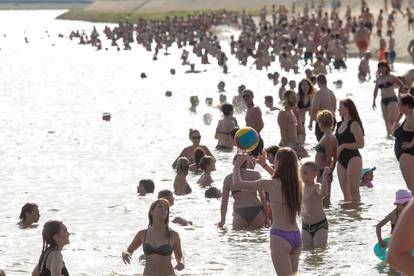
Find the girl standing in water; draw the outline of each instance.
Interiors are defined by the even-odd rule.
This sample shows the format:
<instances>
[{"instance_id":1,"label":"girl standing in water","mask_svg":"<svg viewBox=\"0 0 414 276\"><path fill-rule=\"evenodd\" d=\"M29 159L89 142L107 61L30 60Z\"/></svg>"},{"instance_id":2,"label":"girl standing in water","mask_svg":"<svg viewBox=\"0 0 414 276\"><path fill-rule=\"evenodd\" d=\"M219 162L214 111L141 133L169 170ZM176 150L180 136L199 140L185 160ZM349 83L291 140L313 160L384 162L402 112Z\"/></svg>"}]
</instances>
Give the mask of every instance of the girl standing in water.
<instances>
[{"instance_id":1,"label":"girl standing in water","mask_svg":"<svg viewBox=\"0 0 414 276\"><path fill-rule=\"evenodd\" d=\"M147 229L141 230L137 233L127 250L122 253L122 258L125 264L129 264L133 253L137 249L142 245L145 257L145 266L143 274L146 275L175 275L174 269L171 262L171 256L173 252L177 263L175 269L179 271L184 269L183 257L181 249L180 237L178 233L170 229L168 225L169 221L169 204L167 200L163 199L159 199L152 203L148 214L149 220L149 224Z\"/></svg>"}]
</instances>

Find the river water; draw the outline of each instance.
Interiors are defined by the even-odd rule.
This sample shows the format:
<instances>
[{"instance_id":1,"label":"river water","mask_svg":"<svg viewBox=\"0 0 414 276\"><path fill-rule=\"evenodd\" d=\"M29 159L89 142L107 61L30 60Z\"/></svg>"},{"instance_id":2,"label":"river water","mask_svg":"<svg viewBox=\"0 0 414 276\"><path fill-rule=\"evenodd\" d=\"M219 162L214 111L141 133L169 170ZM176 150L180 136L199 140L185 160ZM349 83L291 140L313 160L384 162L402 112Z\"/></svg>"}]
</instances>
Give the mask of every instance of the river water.
<instances>
[{"instance_id":1,"label":"river water","mask_svg":"<svg viewBox=\"0 0 414 276\"><path fill-rule=\"evenodd\" d=\"M238 66L233 57L229 60L229 75L224 75L216 64L201 66L197 58L196 68L208 71L198 74L183 74L188 68L180 65L181 50L171 49L169 56L159 55L158 61L152 62L152 56L134 44L132 51L118 51L113 48L99 52L88 46L82 46L68 39L69 31L75 29L85 30L89 33L94 25L101 31L105 25L71 21L58 21L53 18L64 11L0 11L0 134L1 143L0 198L0 266L10 275L30 275L41 250L41 227L48 219L61 219L69 227L71 243L63 251L65 263L72 275L134 275L143 271L143 264L138 259L142 249L135 252L131 266L125 266L119 257L138 230L146 227L148 207L156 195L137 198L136 187L139 179L150 178L155 181L157 191L167 188L172 189L174 174L170 166L183 147L189 145L188 128L197 128L201 131L202 143L213 149L215 145L214 132L220 114L217 108L204 106L204 97L214 97L214 105L218 104L217 82L226 81L226 94L229 101L237 92L237 86L243 83L255 92L256 103L263 109L265 126L262 134L267 145L278 143L280 136L276 119L277 113L265 112L264 95L273 95L277 100L277 91L267 79L266 71L259 72ZM375 224L392 210L395 190L405 187L393 150L393 141L386 138L385 128L380 111L371 109L373 82L359 83L356 76L358 61L350 60L347 72L334 72L328 78L330 87L335 88L332 81L340 79L344 82L343 88L334 90L338 98L349 96L357 103L366 130L365 145L362 154L365 166L376 166L374 189L362 189L363 204L354 210L341 202L342 194L335 174L333 186L332 207L327 213L330 224L329 245L326 250L304 251L301 256L300 271L303 275L387 275L391 272L374 256L372 248L376 241ZM172 226L181 236L186 268L179 275L274 275L270 257L268 229L250 232L231 230L231 211L228 212L226 229L220 230L215 226L220 217L220 201L205 199L202 190L196 186L198 176L190 175L188 179L193 188L193 194L177 198L171 216L181 216L194 222L193 227ZM27 202L37 202L41 216L38 228L20 230L16 225L21 206ZM221 188L224 177L232 171L231 159L233 154L214 152L217 160L217 171L213 172L214 185ZM190 95L198 95L201 103L197 113L188 112ZM308 133L307 146L312 156L316 153L311 149L316 143L313 133ZM214 123L205 126L202 116L206 113L212 114ZM411 66L396 64L396 75L405 72ZM102 112L111 112L112 122L103 122ZM288 79L300 81L301 75L288 75ZM223 40L234 30L224 28ZM145 71L149 78L143 80L138 76ZM174 92L171 98L164 97L167 90ZM238 120L242 125L245 115L237 115ZM170 67L178 71L175 76L170 75ZM65 38L58 38L59 33L65 34ZM272 70L281 70L274 64ZM390 232L388 225L383 232ZM376 66L372 61L372 72Z\"/></svg>"}]
</instances>

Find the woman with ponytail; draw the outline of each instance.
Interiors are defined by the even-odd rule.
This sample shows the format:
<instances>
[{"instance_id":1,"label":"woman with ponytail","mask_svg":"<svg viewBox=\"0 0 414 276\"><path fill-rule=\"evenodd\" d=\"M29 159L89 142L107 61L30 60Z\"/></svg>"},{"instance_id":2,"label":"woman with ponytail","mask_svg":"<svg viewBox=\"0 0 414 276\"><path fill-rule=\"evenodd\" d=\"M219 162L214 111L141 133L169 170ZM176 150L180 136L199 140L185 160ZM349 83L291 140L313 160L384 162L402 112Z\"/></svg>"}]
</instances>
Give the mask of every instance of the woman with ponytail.
<instances>
[{"instance_id":1,"label":"woman with ponytail","mask_svg":"<svg viewBox=\"0 0 414 276\"><path fill-rule=\"evenodd\" d=\"M43 241L42 252L39 259L38 263L32 273L32 276L68 276L69 274L66 268L61 251L65 245L69 244L69 234L65 225L60 221L52 220L45 223L43 228L42 235Z\"/></svg>"},{"instance_id":2,"label":"woman with ponytail","mask_svg":"<svg viewBox=\"0 0 414 276\"><path fill-rule=\"evenodd\" d=\"M302 244L300 231L296 221L301 212L302 207L303 187L299 177L298 160L296 153L291 148L281 148L277 153L274 162L275 170L271 180L266 180L262 179L254 181L248 181L241 179L240 167L246 161L248 157L244 155L239 156L235 163L233 175L233 189L250 190L256 190L268 192L272 209L272 213L273 223L270 232L270 244L272 261L277 275L293 275L297 273L298 269L298 265ZM258 160L261 165L264 158L262 155Z\"/></svg>"},{"instance_id":3,"label":"woman with ponytail","mask_svg":"<svg viewBox=\"0 0 414 276\"><path fill-rule=\"evenodd\" d=\"M165 199L159 199L152 203L148 214L149 222L148 228L138 232L129 246L126 251L122 253L122 258L125 264L129 264L133 253L137 249L142 245L146 261L143 275L175 275L174 269L171 262L171 256L173 252L177 263L175 269L179 271L184 269L183 258L179 234L169 228L169 202Z\"/></svg>"}]
</instances>

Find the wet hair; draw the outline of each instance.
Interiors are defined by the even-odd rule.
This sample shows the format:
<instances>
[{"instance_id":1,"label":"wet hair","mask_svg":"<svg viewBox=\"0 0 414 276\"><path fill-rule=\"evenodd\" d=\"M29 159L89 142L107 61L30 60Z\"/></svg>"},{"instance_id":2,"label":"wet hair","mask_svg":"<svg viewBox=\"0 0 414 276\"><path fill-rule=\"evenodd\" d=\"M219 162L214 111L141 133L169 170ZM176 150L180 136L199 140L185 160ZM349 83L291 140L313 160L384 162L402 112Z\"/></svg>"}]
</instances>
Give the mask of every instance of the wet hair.
<instances>
[{"instance_id":1,"label":"wet hair","mask_svg":"<svg viewBox=\"0 0 414 276\"><path fill-rule=\"evenodd\" d=\"M189 138L191 139L192 134L197 133L195 132L201 133L196 129L194 129L190 128L189 131Z\"/></svg>"},{"instance_id":2,"label":"wet hair","mask_svg":"<svg viewBox=\"0 0 414 276\"><path fill-rule=\"evenodd\" d=\"M298 159L296 153L292 149L284 147L280 149L277 153L275 158L278 162L278 165L272 179L279 178L281 183L281 188L282 196L284 199L288 208L288 212L290 216L291 221L294 222L297 216L300 216L302 208L303 189L302 184L299 177L298 166Z\"/></svg>"},{"instance_id":3,"label":"wet hair","mask_svg":"<svg viewBox=\"0 0 414 276\"><path fill-rule=\"evenodd\" d=\"M181 157L177 160L177 164L176 169L177 174L183 174L187 175L188 174L189 166L189 160L185 157Z\"/></svg>"},{"instance_id":4,"label":"wet hair","mask_svg":"<svg viewBox=\"0 0 414 276\"><path fill-rule=\"evenodd\" d=\"M265 96L265 102L273 103L273 97L271 96Z\"/></svg>"},{"instance_id":5,"label":"wet hair","mask_svg":"<svg viewBox=\"0 0 414 276\"><path fill-rule=\"evenodd\" d=\"M208 155L204 156L203 156L200 161L200 167L202 171L204 171L208 168L206 167L211 164L214 160L215 159L211 156L206 156Z\"/></svg>"},{"instance_id":6,"label":"wet hair","mask_svg":"<svg viewBox=\"0 0 414 276\"><path fill-rule=\"evenodd\" d=\"M340 105L342 103L348 110L351 120L354 120L358 122L362 130L362 131L364 135L364 130L363 125L356 107L354 103L351 99L347 98L340 101Z\"/></svg>"},{"instance_id":7,"label":"wet hair","mask_svg":"<svg viewBox=\"0 0 414 276\"><path fill-rule=\"evenodd\" d=\"M413 96L410 95L406 95L400 98L400 104L406 106L407 106L411 109L413 109L414 107L414 100Z\"/></svg>"},{"instance_id":8,"label":"wet hair","mask_svg":"<svg viewBox=\"0 0 414 276\"><path fill-rule=\"evenodd\" d=\"M51 248L57 248L57 244L55 240L53 239L54 235L58 234L61 229L64 225L63 222L55 220L49 220L44 224L42 232L42 237L43 243L42 248L42 252L39 259L38 264L38 268L40 269L44 260L45 252Z\"/></svg>"},{"instance_id":9,"label":"wet hair","mask_svg":"<svg viewBox=\"0 0 414 276\"><path fill-rule=\"evenodd\" d=\"M221 197L220 194L221 193L219 189L215 187L209 187L205 192L205 197L208 198L219 198Z\"/></svg>"},{"instance_id":10,"label":"wet hair","mask_svg":"<svg viewBox=\"0 0 414 276\"><path fill-rule=\"evenodd\" d=\"M386 69L386 74L389 74L391 71L391 69L387 61L385 60L381 60L378 64L377 68L379 69L381 67L385 67Z\"/></svg>"},{"instance_id":11,"label":"wet hair","mask_svg":"<svg viewBox=\"0 0 414 276\"><path fill-rule=\"evenodd\" d=\"M327 85L327 80L325 75L321 74L317 76L317 80L316 78L318 84Z\"/></svg>"},{"instance_id":12,"label":"wet hair","mask_svg":"<svg viewBox=\"0 0 414 276\"><path fill-rule=\"evenodd\" d=\"M266 147L266 151L269 155L269 153L273 155L273 156L277 156L276 155L280 148L279 147L279 146L278 146L275 145L271 146L267 148Z\"/></svg>"},{"instance_id":13,"label":"wet hair","mask_svg":"<svg viewBox=\"0 0 414 276\"><path fill-rule=\"evenodd\" d=\"M143 179L139 181L139 186L141 186L142 185L145 189L147 193L153 193L154 191L155 186L153 181L149 179Z\"/></svg>"},{"instance_id":14,"label":"wet hair","mask_svg":"<svg viewBox=\"0 0 414 276\"><path fill-rule=\"evenodd\" d=\"M197 147L194 152L194 158L197 170L200 169L200 162L202 158L206 155L206 153L203 148L199 147Z\"/></svg>"},{"instance_id":15,"label":"wet hair","mask_svg":"<svg viewBox=\"0 0 414 276\"><path fill-rule=\"evenodd\" d=\"M19 218L21 221L25 221L26 219L26 213L32 213L35 208L38 208L38 205L34 203L26 203L22 208L20 213Z\"/></svg>"},{"instance_id":16,"label":"wet hair","mask_svg":"<svg viewBox=\"0 0 414 276\"><path fill-rule=\"evenodd\" d=\"M319 125L328 128L332 128L334 123L334 118L332 112L331 112L328 110L322 110L317 113L317 121Z\"/></svg>"},{"instance_id":17,"label":"wet hair","mask_svg":"<svg viewBox=\"0 0 414 276\"><path fill-rule=\"evenodd\" d=\"M309 168L314 172L318 172L318 168L317 164L313 161L309 161L305 162L302 166L302 167L306 167L305 166Z\"/></svg>"},{"instance_id":18,"label":"wet hair","mask_svg":"<svg viewBox=\"0 0 414 276\"><path fill-rule=\"evenodd\" d=\"M168 190L169 189L166 189L159 191L158 196L157 195L158 199L164 198L171 197L173 196L173 195L172 191Z\"/></svg>"},{"instance_id":19,"label":"wet hair","mask_svg":"<svg viewBox=\"0 0 414 276\"><path fill-rule=\"evenodd\" d=\"M158 199L151 204L148 214L149 222L148 227L152 226L153 222L153 218L151 212L154 210L158 203L166 203L168 207L168 212L165 220L164 221L164 222L166 226L166 234L169 239L170 233L170 231L168 223L169 223L169 208L170 206L169 201L163 198L159 198L161 199Z\"/></svg>"},{"instance_id":20,"label":"wet hair","mask_svg":"<svg viewBox=\"0 0 414 276\"><path fill-rule=\"evenodd\" d=\"M291 95L295 94L295 92L291 90L287 90L283 95L283 97L285 100L289 98Z\"/></svg>"},{"instance_id":21,"label":"wet hair","mask_svg":"<svg viewBox=\"0 0 414 276\"><path fill-rule=\"evenodd\" d=\"M298 92L299 98L303 99L302 98L304 97L304 93L305 93L301 87L302 85L302 83L307 82L309 86L309 90L308 94L311 98L312 97L314 93L314 89L313 85L311 81L307 79L302 79L299 84L298 87Z\"/></svg>"},{"instance_id":22,"label":"wet hair","mask_svg":"<svg viewBox=\"0 0 414 276\"><path fill-rule=\"evenodd\" d=\"M232 111L233 113L233 105L231 104L226 103L222 105L221 108L222 113L226 116L230 115L231 113Z\"/></svg>"},{"instance_id":23,"label":"wet hair","mask_svg":"<svg viewBox=\"0 0 414 276\"><path fill-rule=\"evenodd\" d=\"M247 89L246 88L243 92L243 95L248 94L250 94L252 98L254 98L254 94L251 90Z\"/></svg>"}]
</instances>

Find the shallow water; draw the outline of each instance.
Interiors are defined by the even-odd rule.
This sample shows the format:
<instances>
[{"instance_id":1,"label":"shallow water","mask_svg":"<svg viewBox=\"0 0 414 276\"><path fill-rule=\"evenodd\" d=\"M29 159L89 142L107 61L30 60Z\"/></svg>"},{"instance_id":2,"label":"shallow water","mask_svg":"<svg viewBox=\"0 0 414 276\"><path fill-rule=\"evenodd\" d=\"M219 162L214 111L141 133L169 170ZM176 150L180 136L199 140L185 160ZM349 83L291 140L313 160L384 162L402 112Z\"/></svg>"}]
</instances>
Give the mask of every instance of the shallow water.
<instances>
[{"instance_id":1,"label":"shallow water","mask_svg":"<svg viewBox=\"0 0 414 276\"><path fill-rule=\"evenodd\" d=\"M143 264L138 261L142 248L134 254L132 264L126 267L119 256L138 230L146 227L149 204L155 199L154 194L139 199L135 193L138 179L151 178L156 182L156 191L167 188L172 189L174 174L170 166L183 147L188 145L188 128L200 128L203 143L211 149L215 147L214 132L220 114L217 108L207 108L204 103L205 96L214 97L214 105L218 104L217 83L221 80L226 82L227 97L230 102L241 82L255 92L255 100L263 109L265 125L263 135L266 145L278 143L280 137L276 119L277 113L265 112L264 95L273 95L277 100L277 91L267 79L266 71L258 72L238 65L232 56L229 63L230 74L224 76L216 64L204 66L198 65L198 69L207 71L200 74L183 74L189 68L180 66L180 50L172 50L169 56L159 55L158 61L152 63L152 56L134 44L132 51L96 51L88 46L81 46L66 37L71 29L85 29L89 34L93 23L53 20L61 11L0 11L0 117L1 149L0 194L2 201L0 208L0 266L10 275L26 275L33 270L41 249L41 227L19 231L16 225L21 206L27 202L36 202L40 207L40 225L51 218L63 220L69 229L71 242L64 250L64 259L72 275L131 275L143 272ZM393 141L385 138L385 129L380 110L371 110L373 83L358 83L356 75L357 61L351 60L347 72L335 72L329 76L330 88L334 80L343 79L344 87L335 90L337 97L342 98L349 94L356 102L365 125L366 136L365 147L362 151L365 166L376 166L374 190L362 189L363 204L357 209L351 209L341 202L342 195L335 175L333 186L333 204L327 215L330 222L329 247L324 251L304 251L301 256L300 269L303 275L386 275L391 272L374 257L372 249L376 240L374 225L393 209L394 191L405 186L393 150ZM220 219L220 201L204 199L203 191L195 185L198 176L190 175L189 182L193 188L193 194L177 198L171 216L181 216L194 222L194 227L171 226L181 234L186 268L180 275L274 275L269 252L268 229L254 232L231 231L231 210L227 217L227 229L219 230L215 225ZM217 170L213 175L216 186L221 188L223 178L232 171L232 154L214 152L217 159ZM197 113L188 112L190 95L198 95L201 103ZM204 125L202 117L207 112L213 114L213 123L209 126ZM312 133L308 133L307 148L311 149L317 143ZM112 122L104 122L101 118L103 112L111 112ZM405 72L410 66L397 64L397 73ZM168 89L174 93L171 99L163 96ZM146 72L148 78L143 80L138 77L141 72ZM177 74L173 76L169 74L169 68L176 68ZM219 28L227 38L231 30ZM289 79L300 80L301 75L290 75ZM244 117L238 114L238 122L243 125ZM58 38L59 33L65 34L65 39ZM100 31L104 24L95 24ZM26 35L30 44L23 43ZM275 64L272 70L280 70Z\"/></svg>"}]
</instances>

